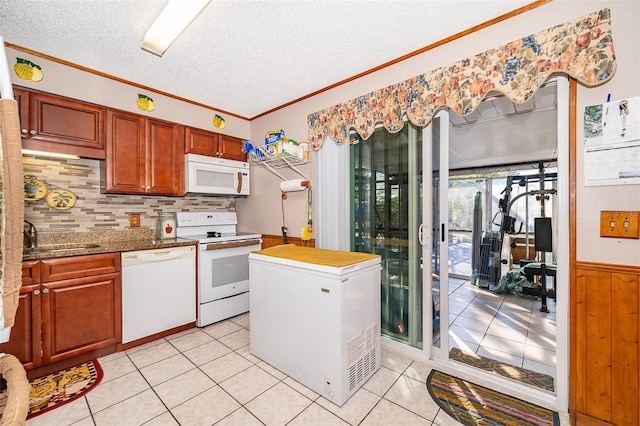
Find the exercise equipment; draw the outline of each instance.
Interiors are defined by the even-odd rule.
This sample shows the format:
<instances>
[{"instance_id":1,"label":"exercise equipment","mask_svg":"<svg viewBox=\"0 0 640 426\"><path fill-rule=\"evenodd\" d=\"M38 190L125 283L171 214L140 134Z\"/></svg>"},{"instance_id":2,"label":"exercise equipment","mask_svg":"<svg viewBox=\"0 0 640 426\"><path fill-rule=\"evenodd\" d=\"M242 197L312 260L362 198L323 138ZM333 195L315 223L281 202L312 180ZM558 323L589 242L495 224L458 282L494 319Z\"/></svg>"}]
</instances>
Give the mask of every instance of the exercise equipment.
<instances>
[{"instance_id":1,"label":"exercise equipment","mask_svg":"<svg viewBox=\"0 0 640 426\"><path fill-rule=\"evenodd\" d=\"M545 189L545 182L557 180L557 173L545 173L544 165L541 161L538 166L539 171L538 175L508 176L505 188L501 193L502 197L498 203L498 211L491 220L491 224L498 227L498 231L485 231L479 240L480 229L478 225L481 221L481 213L477 217L474 203L474 221L472 239L472 275L471 280L473 284L487 288L491 291L498 291L501 274L501 263L508 263L501 260L502 247L505 234L520 234L525 222L521 222L518 231L515 230L517 218L511 215L511 210L515 202L523 197L534 196L541 205L541 217L534 219L535 251L541 253L542 261L536 268L530 267L528 271L530 276L538 275L540 285L531 289L542 299L541 312L548 312L546 301L547 297L555 297L555 278L552 292L546 289L546 278L548 274L555 277L555 268L551 275L544 261L547 252L553 252L552 239L551 218L545 216L545 200L557 193L556 188ZM524 186L534 182L539 182L539 189L524 192L512 197L512 185ZM529 231L525 230L525 245L529 246ZM533 263L533 259L526 259L520 264Z\"/></svg>"}]
</instances>

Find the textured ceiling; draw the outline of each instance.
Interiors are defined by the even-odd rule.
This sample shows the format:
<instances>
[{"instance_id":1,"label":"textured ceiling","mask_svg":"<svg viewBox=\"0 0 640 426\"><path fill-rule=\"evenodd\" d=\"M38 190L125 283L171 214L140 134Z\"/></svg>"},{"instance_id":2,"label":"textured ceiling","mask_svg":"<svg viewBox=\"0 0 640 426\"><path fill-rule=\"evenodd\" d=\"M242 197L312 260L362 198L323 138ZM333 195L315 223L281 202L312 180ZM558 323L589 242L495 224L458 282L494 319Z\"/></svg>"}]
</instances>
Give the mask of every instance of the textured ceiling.
<instances>
[{"instance_id":1,"label":"textured ceiling","mask_svg":"<svg viewBox=\"0 0 640 426\"><path fill-rule=\"evenodd\" d=\"M317 0L313 1L243 0L213 0L192 24L161 58L140 49L142 36L165 5L166 0L0 0L0 33L7 42L160 91L208 105L213 109L251 118L504 14L528 4L531 0L486 1L384 0Z\"/></svg>"}]
</instances>

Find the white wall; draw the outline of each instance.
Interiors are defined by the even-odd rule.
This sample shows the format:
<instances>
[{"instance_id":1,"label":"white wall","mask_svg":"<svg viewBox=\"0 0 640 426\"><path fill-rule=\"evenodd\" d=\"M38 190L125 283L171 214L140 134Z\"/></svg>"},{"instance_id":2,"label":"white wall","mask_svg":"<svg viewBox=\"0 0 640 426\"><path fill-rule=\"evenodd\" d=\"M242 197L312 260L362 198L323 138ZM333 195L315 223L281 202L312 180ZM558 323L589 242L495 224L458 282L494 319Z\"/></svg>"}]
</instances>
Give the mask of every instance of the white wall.
<instances>
[{"instance_id":1,"label":"white wall","mask_svg":"<svg viewBox=\"0 0 640 426\"><path fill-rule=\"evenodd\" d=\"M577 260L634 265L640 265L640 240L603 239L599 237L599 215L601 210L640 210L640 185L624 186L584 187L583 152L583 111L585 106L604 102L610 92L613 100L640 95L640 42L640 1L551 1L532 10L409 59L252 121L250 127L252 140L260 144L266 131L282 128L290 138L304 141L307 136L307 116L311 113L464 58L607 7L611 9L613 38L618 64L617 74L602 87L590 88L579 86L577 104L577 212ZM252 185L260 192L238 202L239 221L245 229L270 234L279 234L281 224L279 179L267 171L252 165L253 178ZM298 199L290 198L286 206L288 217L292 218L288 224L291 236L304 226L305 196Z\"/></svg>"},{"instance_id":2,"label":"white wall","mask_svg":"<svg viewBox=\"0 0 640 426\"><path fill-rule=\"evenodd\" d=\"M45 77L39 82L35 82L18 78L14 72L10 72L12 83L16 85L105 106L182 124L194 127L247 139L250 135L249 121L224 114L220 114L225 118L225 128L220 130L213 127L212 120L217 111L201 107L107 78L36 56L11 48L6 48L8 64L12 67L16 62L16 57L30 60L42 68ZM155 108L154 112L146 112L138 109L136 103L139 93L147 95L154 100Z\"/></svg>"}]
</instances>

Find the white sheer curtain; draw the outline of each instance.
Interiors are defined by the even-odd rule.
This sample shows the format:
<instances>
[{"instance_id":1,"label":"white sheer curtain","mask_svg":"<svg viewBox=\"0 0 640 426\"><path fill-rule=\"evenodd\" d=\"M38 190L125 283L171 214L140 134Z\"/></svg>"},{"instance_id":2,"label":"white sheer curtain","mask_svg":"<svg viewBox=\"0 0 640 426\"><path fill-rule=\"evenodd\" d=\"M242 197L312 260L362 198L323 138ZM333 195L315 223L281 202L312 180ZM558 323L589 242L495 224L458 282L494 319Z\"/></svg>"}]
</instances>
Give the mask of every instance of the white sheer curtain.
<instances>
[{"instance_id":1,"label":"white sheer curtain","mask_svg":"<svg viewBox=\"0 0 640 426\"><path fill-rule=\"evenodd\" d=\"M327 138L327 142L322 149L315 153L316 162L314 161L316 181L314 187L314 204L316 208L316 222L313 229L316 234L316 247L328 249L350 251L350 241L350 179L349 167L350 161L349 144L336 145Z\"/></svg>"}]
</instances>

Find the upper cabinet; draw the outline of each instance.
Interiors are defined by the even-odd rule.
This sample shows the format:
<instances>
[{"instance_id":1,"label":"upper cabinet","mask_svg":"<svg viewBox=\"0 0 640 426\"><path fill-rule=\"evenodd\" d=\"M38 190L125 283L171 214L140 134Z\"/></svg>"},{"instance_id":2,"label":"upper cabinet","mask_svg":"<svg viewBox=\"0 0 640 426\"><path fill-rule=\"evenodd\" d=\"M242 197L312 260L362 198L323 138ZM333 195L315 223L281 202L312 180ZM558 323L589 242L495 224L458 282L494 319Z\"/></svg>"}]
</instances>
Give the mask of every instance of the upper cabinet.
<instances>
[{"instance_id":1,"label":"upper cabinet","mask_svg":"<svg viewBox=\"0 0 640 426\"><path fill-rule=\"evenodd\" d=\"M49 152L53 152L78 155L82 157L101 159L105 159L105 108L60 97L33 91L15 88L14 95L18 105L20 117L23 148Z\"/></svg>"},{"instance_id":2,"label":"upper cabinet","mask_svg":"<svg viewBox=\"0 0 640 426\"><path fill-rule=\"evenodd\" d=\"M125 112L108 109L107 114L107 136L106 157L103 169L103 188L105 192L114 193L179 196L184 194L184 126Z\"/></svg>"},{"instance_id":3,"label":"upper cabinet","mask_svg":"<svg viewBox=\"0 0 640 426\"><path fill-rule=\"evenodd\" d=\"M243 152L243 140L239 138L212 132L195 128L187 127L185 141L185 152L195 154L223 158L240 161L247 161L246 153Z\"/></svg>"}]
</instances>

